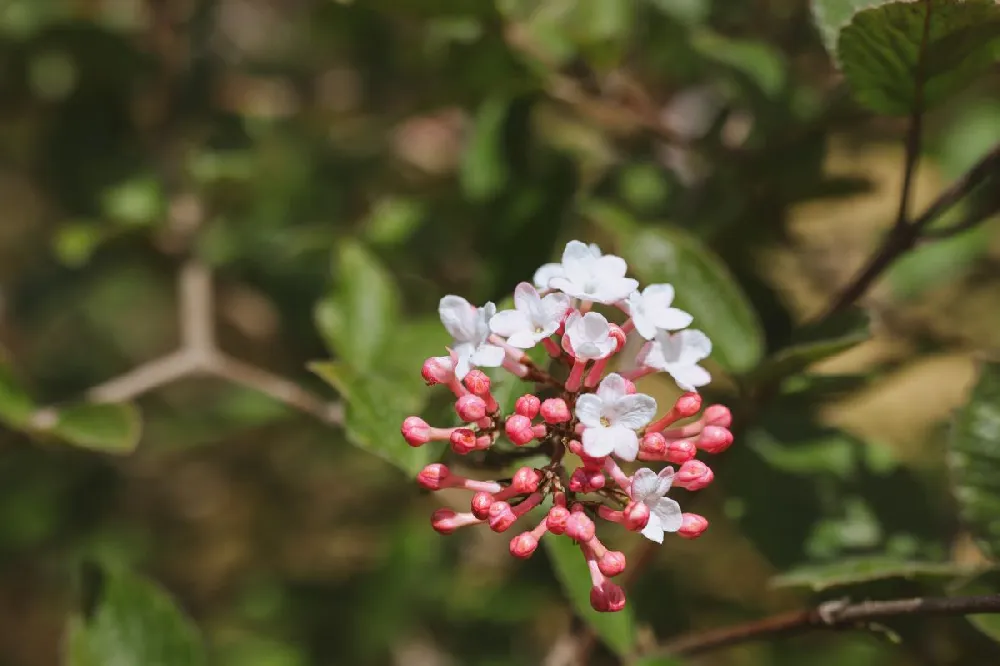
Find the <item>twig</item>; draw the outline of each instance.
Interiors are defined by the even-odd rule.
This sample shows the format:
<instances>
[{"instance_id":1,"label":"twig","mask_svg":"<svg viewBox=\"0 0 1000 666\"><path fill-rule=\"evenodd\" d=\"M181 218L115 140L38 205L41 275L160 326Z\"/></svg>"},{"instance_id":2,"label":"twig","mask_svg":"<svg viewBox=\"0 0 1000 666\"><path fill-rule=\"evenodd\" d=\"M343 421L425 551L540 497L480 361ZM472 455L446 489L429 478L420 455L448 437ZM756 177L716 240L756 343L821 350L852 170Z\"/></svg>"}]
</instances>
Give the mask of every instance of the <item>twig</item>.
<instances>
[{"instance_id":1,"label":"twig","mask_svg":"<svg viewBox=\"0 0 1000 666\"><path fill-rule=\"evenodd\" d=\"M1000 594L980 596L947 598L918 598L863 602L852 604L844 600L830 601L811 609L784 613L739 625L697 633L667 642L652 652L653 655L691 655L760 639L815 630L848 629L867 629L874 621L909 616L957 616L981 613L1000 614Z\"/></svg>"}]
</instances>

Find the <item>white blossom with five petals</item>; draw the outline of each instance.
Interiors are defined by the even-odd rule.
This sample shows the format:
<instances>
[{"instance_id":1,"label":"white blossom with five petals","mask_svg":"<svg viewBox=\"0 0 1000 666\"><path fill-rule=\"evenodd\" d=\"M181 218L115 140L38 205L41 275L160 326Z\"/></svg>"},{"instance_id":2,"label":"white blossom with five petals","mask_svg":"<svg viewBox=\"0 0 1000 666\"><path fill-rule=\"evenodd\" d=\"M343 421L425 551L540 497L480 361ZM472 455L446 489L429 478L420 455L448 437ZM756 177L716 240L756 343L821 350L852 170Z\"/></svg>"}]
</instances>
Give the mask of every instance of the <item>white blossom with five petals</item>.
<instances>
[{"instance_id":1,"label":"white blossom with five petals","mask_svg":"<svg viewBox=\"0 0 1000 666\"><path fill-rule=\"evenodd\" d=\"M496 312L495 304L489 302L479 309L463 298L455 295L447 295L439 301L439 315L444 326L454 340L451 350L455 360L455 375L460 381L468 374L472 366L485 367L496 367L502 365L505 354L504 348L489 343L490 328L488 323Z\"/></svg>"},{"instance_id":2,"label":"white blossom with five petals","mask_svg":"<svg viewBox=\"0 0 1000 666\"><path fill-rule=\"evenodd\" d=\"M680 388L686 391L694 391L699 387L708 384L711 380L711 374L697 363L709 356L712 349L712 342L701 330L687 329L672 334L664 331L658 331L654 340L647 343L640 352L637 360L639 364L669 373Z\"/></svg>"},{"instance_id":3,"label":"white blossom with five petals","mask_svg":"<svg viewBox=\"0 0 1000 666\"><path fill-rule=\"evenodd\" d=\"M552 335L558 329L571 305L569 297L564 294L554 293L541 297L536 289L529 283L523 281L515 288L514 295L515 309L500 311L490 319L489 326L494 333L506 338L508 344L523 349L532 348L542 340Z\"/></svg>"},{"instance_id":4,"label":"white blossom with five petals","mask_svg":"<svg viewBox=\"0 0 1000 666\"><path fill-rule=\"evenodd\" d=\"M636 431L650 422L656 412L656 400L650 396L638 393L630 394L626 392L627 381L620 375L614 372L603 379L595 393L579 395L574 413L583 426L582 443L584 451L589 457L600 458L612 454L626 461L634 461L640 448Z\"/></svg>"},{"instance_id":5,"label":"white blossom with five petals","mask_svg":"<svg viewBox=\"0 0 1000 666\"><path fill-rule=\"evenodd\" d=\"M565 321L564 346L575 358L583 360L595 360L609 357L614 351L618 342L611 335L611 331L609 323L605 317L599 313L591 312L582 315L574 310Z\"/></svg>"},{"instance_id":6,"label":"white blossom with five petals","mask_svg":"<svg viewBox=\"0 0 1000 666\"><path fill-rule=\"evenodd\" d=\"M565 277L565 271L561 263L545 263L535 273L533 277L533 281L536 287L541 290L545 290L549 289L549 283L552 278L559 277ZM598 259L602 256L602 252L597 244L591 243L587 247L594 259Z\"/></svg>"},{"instance_id":7,"label":"white blossom with five petals","mask_svg":"<svg viewBox=\"0 0 1000 666\"><path fill-rule=\"evenodd\" d=\"M672 499L665 497L671 486L674 474L673 467L665 467L658 474L647 468L638 469L632 478L630 494L633 501L645 504L650 510L649 521L641 532L647 539L662 544L665 532L676 532L682 526L682 514L679 504Z\"/></svg>"},{"instance_id":8,"label":"white blossom with five petals","mask_svg":"<svg viewBox=\"0 0 1000 666\"><path fill-rule=\"evenodd\" d=\"M572 241L567 244L562 257L561 267L563 274L550 276L548 283L549 288L557 289L574 298L605 304L612 304L624 299L638 287L638 283L635 279L624 277L628 266L623 259L614 255L596 255L592 248L578 241Z\"/></svg>"},{"instance_id":9,"label":"white blossom with five petals","mask_svg":"<svg viewBox=\"0 0 1000 666\"><path fill-rule=\"evenodd\" d=\"M647 340L651 340L655 337L658 330L664 330L671 331L683 329L690 325L693 320L693 316L682 310L670 307L675 295L673 287L668 284L654 284L647 287L641 292L635 291L629 295L625 304L626 312L630 315L636 331Z\"/></svg>"}]
</instances>

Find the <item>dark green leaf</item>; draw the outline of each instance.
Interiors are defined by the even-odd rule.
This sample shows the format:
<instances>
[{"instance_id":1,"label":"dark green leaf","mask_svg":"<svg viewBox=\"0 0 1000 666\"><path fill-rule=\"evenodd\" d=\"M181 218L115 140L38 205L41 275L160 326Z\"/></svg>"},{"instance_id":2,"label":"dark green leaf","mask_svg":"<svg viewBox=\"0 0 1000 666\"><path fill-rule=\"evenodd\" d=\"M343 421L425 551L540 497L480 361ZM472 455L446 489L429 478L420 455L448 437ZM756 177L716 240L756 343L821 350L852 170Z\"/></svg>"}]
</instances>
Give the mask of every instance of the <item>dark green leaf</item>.
<instances>
[{"instance_id":1,"label":"dark green leaf","mask_svg":"<svg viewBox=\"0 0 1000 666\"><path fill-rule=\"evenodd\" d=\"M960 508L961 516L979 545L987 555L993 558L1000 558L1000 484L1000 362L985 362L980 365L978 378L966 403L955 416L951 433L949 462L953 473L954 491Z\"/></svg>"},{"instance_id":2,"label":"dark green leaf","mask_svg":"<svg viewBox=\"0 0 1000 666\"><path fill-rule=\"evenodd\" d=\"M499 192L506 184L509 177L509 171L504 150L504 127L510 107L510 101L507 97L495 96L485 100L478 110L469 140L464 151L459 172L459 178L463 191L468 198L477 201L485 200Z\"/></svg>"},{"instance_id":3,"label":"dark green leaf","mask_svg":"<svg viewBox=\"0 0 1000 666\"><path fill-rule=\"evenodd\" d=\"M814 21L821 34L825 45L832 58L836 58L838 38L842 29L850 23L853 16L861 9L873 6L878 0L812 0L811 4Z\"/></svg>"},{"instance_id":4,"label":"dark green leaf","mask_svg":"<svg viewBox=\"0 0 1000 666\"><path fill-rule=\"evenodd\" d=\"M982 571L982 567L972 567L955 563L939 562L910 561L888 556L874 556L852 558L830 563L797 567L771 579L771 586L776 587L806 587L816 591L892 578L957 578L971 575Z\"/></svg>"},{"instance_id":5,"label":"dark green leaf","mask_svg":"<svg viewBox=\"0 0 1000 666\"><path fill-rule=\"evenodd\" d=\"M575 612L613 652L621 657L625 657L632 652L636 641L634 617L631 606L627 604L622 611L615 613L599 613L590 606L590 596L591 582L589 570L583 555L577 543L564 536L549 535L544 540L553 568Z\"/></svg>"},{"instance_id":6,"label":"dark green leaf","mask_svg":"<svg viewBox=\"0 0 1000 666\"><path fill-rule=\"evenodd\" d=\"M87 617L77 616L70 621L66 653L68 666L199 666L207 663L205 651L197 629L180 611L166 592L152 583L127 573L117 572L106 576L95 612Z\"/></svg>"},{"instance_id":7,"label":"dark green leaf","mask_svg":"<svg viewBox=\"0 0 1000 666\"><path fill-rule=\"evenodd\" d=\"M46 430L73 445L106 453L121 454L131 453L137 447L142 429L141 417L137 408L129 403L112 403L104 404L83 403L59 409L53 426Z\"/></svg>"},{"instance_id":8,"label":"dark green leaf","mask_svg":"<svg viewBox=\"0 0 1000 666\"><path fill-rule=\"evenodd\" d=\"M26 425L35 409L34 403L30 396L22 389L7 364L2 352L0 352L0 420L14 428L19 428Z\"/></svg>"},{"instance_id":9,"label":"dark green leaf","mask_svg":"<svg viewBox=\"0 0 1000 666\"><path fill-rule=\"evenodd\" d=\"M666 656L649 656L630 662L630 666L682 666L682 662L678 658Z\"/></svg>"},{"instance_id":10,"label":"dark green leaf","mask_svg":"<svg viewBox=\"0 0 1000 666\"><path fill-rule=\"evenodd\" d=\"M1000 57L1000 6L993 0L919 0L883 3L857 12L840 33L837 42L837 56L844 75L858 101L879 113L904 115L923 110L945 100L988 70Z\"/></svg>"}]
</instances>

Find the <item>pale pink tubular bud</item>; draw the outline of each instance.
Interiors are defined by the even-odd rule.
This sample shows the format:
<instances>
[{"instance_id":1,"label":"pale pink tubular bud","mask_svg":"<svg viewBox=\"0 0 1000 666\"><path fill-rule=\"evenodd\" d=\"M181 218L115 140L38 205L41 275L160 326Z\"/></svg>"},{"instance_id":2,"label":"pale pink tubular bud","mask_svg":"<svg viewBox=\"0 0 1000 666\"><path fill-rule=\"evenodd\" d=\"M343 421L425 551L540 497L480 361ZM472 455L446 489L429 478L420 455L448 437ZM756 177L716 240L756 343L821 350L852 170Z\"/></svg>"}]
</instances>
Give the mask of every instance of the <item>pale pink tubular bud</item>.
<instances>
[{"instance_id":1,"label":"pale pink tubular bud","mask_svg":"<svg viewBox=\"0 0 1000 666\"><path fill-rule=\"evenodd\" d=\"M451 473L446 465L439 463L435 463L426 466L417 476L418 483L423 487L430 490L436 491L447 486L447 481Z\"/></svg>"},{"instance_id":2,"label":"pale pink tubular bud","mask_svg":"<svg viewBox=\"0 0 1000 666\"><path fill-rule=\"evenodd\" d=\"M610 455L604 462L604 469L615 483L623 490L628 491L631 485L631 480L619 466Z\"/></svg>"},{"instance_id":3,"label":"pale pink tubular bud","mask_svg":"<svg viewBox=\"0 0 1000 666\"><path fill-rule=\"evenodd\" d=\"M451 448L456 454L465 455L477 449L477 438L475 432L467 428L457 428L452 433L450 437Z\"/></svg>"},{"instance_id":4,"label":"pale pink tubular bud","mask_svg":"<svg viewBox=\"0 0 1000 666\"><path fill-rule=\"evenodd\" d=\"M465 422L474 422L484 418L487 413L487 407L485 401L477 395L467 394L457 399L455 403L455 410L461 420Z\"/></svg>"},{"instance_id":5,"label":"pale pink tubular bud","mask_svg":"<svg viewBox=\"0 0 1000 666\"><path fill-rule=\"evenodd\" d=\"M410 416L405 419L402 425L401 430L403 437L411 447L418 447L430 441L431 437L431 427L422 418L415 416Z\"/></svg>"},{"instance_id":6,"label":"pale pink tubular bud","mask_svg":"<svg viewBox=\"0 0 1000 666\"><path fill-rule=\"evenodd\" d=\"M515 413L529 419L533 419L538 415L541 403L540 399L536 396L532 394L525 394L518 398L515 404Z\"/></svg>"},{"instance_id":7,"label":"pale pink tubular bud","mask_svg":"<svg viewBox=\"0 0 1000 666\"><path fill-rule=\"evenodd\" d=\"M481 491L474 494L471 501L471 513L480 520L484 520L488 518L490 508L495 502L494 496L490 493Z\"/></svg>"},{"instance_id":8,"label":"pale pink tubular bud","mask_svg":"<svg viewBox=\"0 0 1000 666\"><path fill-rule=\"evenodd\" d=\"M706 426L702 432L696 443L698 448L710 454L718 454L730 447L733 441L733 437L731 431L726 428L717 426Z\"/></svg>"},{"instance_id":9,"label":"pale pink tubular bud","mask_svg":"<svg viewBox=\"0 0 1000 666\"><path fill-rule=\"evenodd\" d=\"M517 494L526 494L533 493L538 490L539 485L542 479L542 475L536 470L525 466L517 470L512 479L510 488Z\"/></svg>"},{"instance_id":10,"label":"pale pink tubular bud","mask_svg":"<svg viewBox=\"0 0 1000 666\"><path fill-rule=\"evenodd\" d=\"M584 453L583 449L582 444L579 440L571 440L568 445L570 452L578 456L582 456Z\"/></svg>"},{"instance_id":11,"label":"pale pink tubular bud","mask_svg":"<svg viewBox=\"0 0 1000 666\"><path fill-rule=\"evenodd\" d=\"M630 502L623 511L624 517L623 525L630 531L640 531L647 525L650 515L649 507L645 503L639 502Z\"/></svg>"},{"instance_id":12,"label":"pale pink tubular bud","mask_svg":"<svg viewBox=\"0 0 1000 666\"><path fill-rule=\"evenodd\" d=\"M550 398L541 403L540 412L542 417L547 423L554 424L561 423L569 421L572 417L570 410L566 401L561 398Z\"/></svg>"},{"instance_id":13,"label":"pale pink tubular bud","mask_svg":"<svg viewBox=\"0 0 1000 666\"><path fill-rule=\"evenodd\" d=\"M601 518L610 522L623 523L625 519L624 512L614 510L609 507L603 505L598 507L598 514Z\"/></svg>"},{"instance_id":14,"label":"pale pink tubular bud","mask_svg":"<svg viewBox=\"0 0 1000 666\"><path fill-rule=\"evenodd\" d=\"M618 575L623 572L626 567L627 562L624 553L617 551L606 551L597 561L601 573L609 577L613 577Z\"/></svg>"},{"instance_id":15,"label":"pale pink tubular bud","mask_svg":"<svg viewBox=\"0 0 1000 666\"><path fill-rule=\"evenodd\" d=\"M572 512L567 522L565 531L566 535L578 542L588 542L595 536L596 527L594 523L586 514L582 512Z\"/></svg>"},{"instance_id":16,"label":"pale pink tubular bud","mask_svg":"<svg viewBox=\"0 0 1000 666\"><path fill-rule=\"evenodd\" d=\"M717 426L725 428L729 428L732 423L732 415L730 411L725 405L715 404L706 408L702 416L702 420L706 425Z\"/></svg>"},{"instance_id":17,"label":"pale pink tubular bud","mask_svg":"<svg viewBox=\"0 0 1000 666\"><path fill-rule=\"evenodd\" d=\"M580 390L581 385L584 375L584 371L587 363L586 359L574 359L573 365L564 385L567 392L575 393ZM567 336L563 338L565 346L569 344L564 341L569 340Z\"/></svg>"},{"instance_id":18,"label":"pale pink tubular bud","mask_svg":"<svg viewBox=\"0 0 1000 666\"><path fill-rule=\"evenodd\" d=\"M442 508L433 512L431 521L433 529L442 534L450 534L462 527L483 522L470 513L457 513L450 509Z\"/></svg>"},{"instance_id":19,"label":"pale pink tubular bud","mask_svg":"<svg viewBox=\"0 0 1000 666\"><path fill-rule=\"evenodd\" d=\"M527 559L534 553L538 546L539 540L529 531L516 536L510 541L509 548L511 555L523 559Z\"/></svg>"},{"instance_id":20,"label":"pale pink tubular bud","mask_svg":"<svg viewBox=\"0 0 1000 666\"><path fill-rule=\"evenodd\" d=\"M566 532L568 526L568 522L571 516L571 512L563 506L556 505L551 508L548 513L544 522L549 531L553 534L560 535Z\"/></svg>"},{"instance_id":21,"label":"pale pink tubular bud","mask_svg":"<svg viewBox=\"0 0 1000 666\"><path fill-rule=\"evenodd\" d=\"M519 518L540 504L543 498L542 494L536 492L531 494L516 506L512 507L513 513Z\"/></svg>"},{"instance_id":22,"label":"pale pink tubular bud","mask_svg":"<svg viewBox=\"0 0 1000 666\"><path fill-rule=\"evenodd\" d=\"M424 361L421 371L422 377L428 385L443 384L449 383L455 378L451 359L448 357L430 357Z\"/></svg>"},{"instance_id":23,"label":"pale pink tubular bud","mask_svg":"<svg viewBox=\"0 0 1000 666\"><path fill-rule=\"evenodd\" d=\"M700 490L709 485L714 478L712 470L704 463L698 460L689 460L680 467L673 478L673 485L692 491Z\"/></svg>"},{"instance_id":24,"label":"pale pink tubular bud","mask_svg":"<svg viewBox=\"0 0 1000 666\"><path fill-rule=\"evenodd\" d=\"M682 524L677 533L680 536L687 539L694 539L700 536L708 528L708 520L704 517L700 515L692 513L682 513Z\"/></svg>"},{"instance_id":25,"label":"pale pink tubular bud","mask_svg":"<svg viewBox=\"0 0 1000 666\"><path fill-rule=\"evenodd\" d=\"M512 526L518 517L507 502L503 501L496 501L490 507L488 513L488 522L490 529L496 532L504 532Z\"/></svg>"},{"instance_id":26,"label":"pale pink tubular bud","mask_svg":"<svg viewBox=\"0 0 1000 666\"><path fill-rule=\"evenodd\" d=\"M688 392L683 394L676 400L674 405L669 412L660 419L650 424L646 428L646 432L658 432L679 420L693 416L701 409L702 400L700 394L693 392Z\"/></svg>"},{"instance_id":27,"label":"pale pink tubular bud","mask_svg":"<svg viewBox=\"0 0 1000 666\"><path fill-rule=\"evenodd\" d=\"M590 600L591 605L597 612L618 612L624 609L626 603L626 599L624 591L620 586L614 584L609 581L605 581L602 585L591 587Z\"/></svg>"}]
</instances>

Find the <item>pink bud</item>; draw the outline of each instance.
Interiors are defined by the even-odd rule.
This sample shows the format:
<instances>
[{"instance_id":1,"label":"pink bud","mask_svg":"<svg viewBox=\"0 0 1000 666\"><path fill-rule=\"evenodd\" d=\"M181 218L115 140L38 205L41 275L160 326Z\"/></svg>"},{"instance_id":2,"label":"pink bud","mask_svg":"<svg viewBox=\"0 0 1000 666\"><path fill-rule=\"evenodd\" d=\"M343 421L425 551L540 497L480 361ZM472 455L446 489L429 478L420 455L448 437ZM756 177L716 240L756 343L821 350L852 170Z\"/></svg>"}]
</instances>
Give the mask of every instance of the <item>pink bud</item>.
<instances>
[{"instance_id":1,"label":"pink bud","mask_svg":"<svg viewBox=\"0 0 1000 666\"><path fill-rule=\"evenodd\" d=\"M453 366L450 357L432 357L425 360L422 367L421 373L426 383L429 385L448 383L454 379Z\"/></svg>"},{"instance_id":2,"label":"pink bud","mask_svg":"<svg viewBox=\"0 0 1000 666\"><path fill-rule=\"evenodd\" d=\"M662 460L666 454L667 448L667 442L665 437L659 432L649 432L644 435L640 442L639 457L648 460Z\"/></svg>"},{"instance_id":3,"label":"pink bud","mask_svg":"<svg viewBox=\"0 0 1000 666\"><path fill-rule=\"evenodd\" d=\"M536 470L525 466L517 470L512 479L511 486L517 494L526 494L535 492L538 488L542 478L541 474Z\"/></svg>"},{"instance_id":4,"label":"pink bud","mask_svg":"<svg viewBox=\"0 0 1000 666\"><path fill-rule=\"evenodd\" d=\"M587 484L591 491L599 490L605 486L606 482L606 478L602 470L587 470Z\"/></svg>"},{"instance_id":5,"label":"pink bud","mask_svg":"<svg viewBox=\"0 0 1000 666\"><path fill-rule=\"evenodd\" d=\"M708 528L708 522L706 518L700 515L692 513L682 513L682 524L677 533L680 536L687 539L693 539L698 537Z\"/></svg>"},{"instance_id":6,"label":"pink bud","mask_svg":"<svg viewBox=\"0 0 1000 666\"><path fill-rule=\"evenodd\" d=\"M541 403L540 411L543 419L548 423L555 424L569 421L572 417L566 401L561 398L550 398Z\"/></svg>"},{"instance_id":7,"label":"pink bud","mask_svg":"<svg viewBox=\"0 0 1000 666\"><path fill-rule=\"evenodd\" d=\"M587 478L586 473L583 468L578 468L571 474L568 486L570 491L576 493L583 493L587 492Z\"/></svg>"},{"instance_id":8,"label":"pink bud","mask_svg":"<svg viewBox=\"0 0 1000 666\"><path fill-rule=\"evenodd\" d=\"M622 610L626 604L626 600L624 592L622 588L605 580L600 586L595 586L591 588L590 599L591 606L599 612L617 612Z\"/></svg>"},{"instance_id":9,"label":"pink bud","mask_svg":"<svg viewBox=\"0 0 1000 666\"><path fill-rule=\"evenodd\" d=\"M457 515L455 511L447 508L442 508L435 511L432 515L432 526L434 530L442 534L451 534L458 528L453 522Z\"/></svg>"},{"instance_id":10,"label":"pink bud","mask_svg":"<svg viewBox=\"0 0 1000 666\"><path fill-rule=\"evenodd\" d=\"M511 555L518 558L525 559L531 556L537 548L539 543L538 539L529 531L514 537L510 542L509 547Z\"/></svg>"},{"instance_id":11,"label":"pink bud","mask_svg":"<svg viewBox=\"0 0 1000 666\"><path fill-rule=\"evenodd\" d=\"M563 506L556 505L551 508L546 516L545 523L549 531L553 534L560 535L566 532L568 526L568 522L571 516L571 512Z\"/></svg>"},{"instance_id":12,"label":"pink bud","mask_svg":"<svg viewBox=\"0 0 1000 666\"><path fill-rule=\"evenodd\" d=\"M706 426L702 432L696 443L698 448L708 453L713 454L720 453L728 448L733 442L733 437L731 432L727 428L716 426Z\"/></svg>"},{"instance_id":13,"label":"pink bud","mask_svg":"<svg viewBox=\"0 0 1000 666\"><path fill-rule=\"evenodd\" d=\"M517 446L522 446L530 442L535 436L530 419L519 414L514 414L507 418L505 424L505 431L509 439Z\"/></svg>"},{"instance_id":14,"label":"pink bud","mask_svg":"<svg viewBox=\"0 0 1000 666\"><path fill-rule=\"evenodd\" d=\"M463 380L465 387L472 393L477 396L484 396L489 393L491 385L490 378L483 372L477 369L473 369L467 374Z\"/></svg>"},{"instance_id":15,"label":"pink bud","mask_svg":"<svg viewBox=\"0 0 1000 666\"><path fill-rule=\"evenodd\" d=\"M495 502L493 495L487 492L481 491L474 494L471 501L471 513L481 520L485 520L489 515L490 508Z\"/></svg>"},{"instance_id":16,"label":"pink bud","mask_svg":"<svg viewBox=\"0 0 1000 666\"><path fill-rule=\"evenodd\" d=\"M696 460L689 460L682 465L674 476L673 485L692 491L700 490L710 484L714 477L712 470L703 462Z\"/></svg>"},{"instance_id":17,"label":"pink bud","mask_svg":"<svg viewBox=\"0 0 1000 666\"><path fill-rule=\"evenodd\" d=\"M617 551L606 551L598 561L599 570L606 576L613 577L618 575L626 568L626 558L623 552Z\"/></svg>"},{"instance_id":18,"label":"pink bud","mask_svg":"<svg viewBox=\"0 0 1000 666\"><path fill-rule=\"evenodd\" d=\"M584 513L580 512L572 512L567 522L565 531L566 535L578 542L586 542L591 540L595 536L596 527L593 521Z\"/></svg>"},{"instance_id":19,"label":"pink bud","mask_svg":"<svg viewBox=\"0 0 1000 666\"><path fill-rule=\"evenodd\" d=\"M729 428L732 423L732 415L730 411L725 405L715 404L706 408L703 414L702 419L706 425L718 426L725 428Z\"/></svg>"},{"instance_id":20,"label":"pink bud","mask_svg":"<svg viewBox=\"0 0 1000 666\"><path fill-rule=\"evenodd\" d=\"M450 440L452 450L457 454L461 455L465 455L472 451L476 450L477 446L477 440L475 432L467 428L457 428L451 433Z\"/></svg>"},{"instance_id":21,"label":"pink bud","mask_svg":"<svg viewBox=\"0 0 1000 666\"><path fill-rule=\"evenodd\" d=\"M467 394L457 399L455 403L455 410L459 417L466 422L475 422L485 417L487 412L486 404L484 400L477 395Z\"/></svg>"},{"instance_id":22,"label":"pink bud","mask_svg":"<svg viewBox=\"0 0 1000 666\"><path fill-rule=\"evenodd\" d=\"M666 452L663 459L674 464L682 464L693 459L697 453L697 448L693 441L687 440L676 440L668 442Z\"/></svg>"},{"instance_id":23,"label":"pink bud","mask_svg":"<svg viewBox=\"0 0 1000 666\"><path fill-rule=\"evenodd\" d=\"M434 463L426 466L417 476L418 483L424 488L435 491L447 486L444 484L450 475L450 471L446 465L439 463Z\"/></svg>"},{"instance_id":24,"label":"pink bud","mask_svg":"<svg viewBox=\"0 0 1000 666\"><path fill-rule=\"evenodd\" d=\"M517 519L517 516L512 510L509 504L504 501L496 501L490 507L488 513L488 521L490 529L496 532L503 532L510 528Z\"/></svg>"},{"instance_id":25,"label":"pink bud","mask_svg":"<svg viewBox=\"0 0 1000 666\"><path fill-rule=\"evenodd\" d=\"M429 425L422 419L416 416L410 416L405 419L401 428L402 435L411 447L418 447L430 441L431 429Z\"/></svg>"},{"instance_id":26,"label":"pink bud","mask_svg":"<svg viewBox=\"0 0 1000 666\"><path fill-rule=\"evenodd\" d=\"M702 403L702 399L699 393L695 392L688 392L681 395L676 401L673 408L676 411L678 418L687 418L695 415L700 411Z\"/></svg>"},{"instance_id":27,"label":"pink bud","mask_svg":"<svg viewBox=\"0 0 1000 666\"><path fill-rule=\"evenodd\" d=\"M628 504L624 511L624 524L625 528L631 531L640 531L647 525L650 515L649 507L645 503L632 501Z\"/></svg>"},{"instance_id":28,"label":"pink bud","mask_svg":"<svg viewBox=\"0 0 1000 666\"><path fill-rule=\"evenodd\" d=\"M541 402L539 398L532 394L525 394L518 398L515 404L515 413L529 419L533 419L538 415Z\"/></svg>"}]
</instances>

